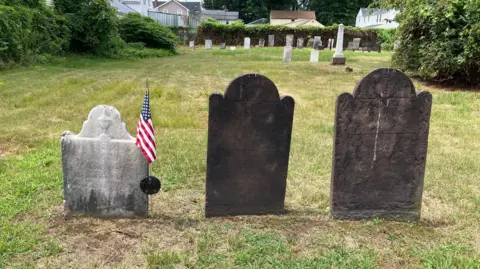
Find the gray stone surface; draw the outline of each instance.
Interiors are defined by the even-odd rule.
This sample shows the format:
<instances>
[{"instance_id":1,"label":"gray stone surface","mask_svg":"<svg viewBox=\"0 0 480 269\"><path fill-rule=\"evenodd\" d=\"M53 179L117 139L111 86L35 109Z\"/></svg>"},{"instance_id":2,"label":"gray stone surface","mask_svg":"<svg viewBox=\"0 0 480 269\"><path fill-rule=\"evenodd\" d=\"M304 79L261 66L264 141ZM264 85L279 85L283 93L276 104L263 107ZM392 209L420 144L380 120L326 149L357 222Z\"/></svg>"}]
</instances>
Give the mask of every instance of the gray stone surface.
<instances>
[{"instance_id":1,"label":"gray stone surface","mask_svg":"<svg viewBox=\"0 0 480 269\"><path fill-rule=\"evenodd\" d=\"M319 36L315 36L314 38L313 45L313 49L318 50L319 50L322 45L321 37Z\"/></svg>"},{"instance_id":2,"label":"gray stone surface","mask_svg":"<svg viewBox=\"0 0 480 269\"><path fill-rule=\"evenodd\" d=\"M298 38L297 41L297 48L299 49L303 49L304 47L304 38Z\"/></svg>"},{"instance_id":3,"label":"gray stone surface","mask_svg":"<svg viewBox=\"0 0 480 269\"><path fill-rule=\"evenodd\" d=\"M214 94L210 95L209 114L206 191L206 217L232 215L280 213L284 212L284 204L294 108L294 99L288 96L280 98L277 88L272 81L262 75L254 74L248 74L235 79L229 86L224 95Z\"/></svg>"},{"instance_id":4,"label":"gray stone surface","mask_svg":"<svg viewBox=\"0 0 480 269\"><path fill-rule=\"evenodd\" d=\"M261 38L259 40L259 47L264 47L265 45L265 39Z\"/></svg>"},{"instance_id":5,"label":"gray stone surface","mask_svg":"<svg viewBox=\"0 0 480 269\"><path fill-rule=\"evenodd\" d=\"M284 46L283 62L291 62L292 58L292 54L293 48L290 46L286 46L285 48Z\"/></svg>"},{"instance_id":6,"label":"gray stone surface","mask_svg":"<svg viewBox=\"0 0 480 269\"><path fill-rule=\"evenodd\" d=\"M219 48L222 50L226 49L226 43L220 43Z\"/></svg>"},{"instance_id":7,"label":"gray stone surface","mask_svg":"<svg viewBox=\"0 0 480 269\"><path fill-rule=\"evenodd\" d=\"M427 92L417 93L411 80L400 71L392 69L377 69L362 79L356 87L353 94L343 93L337 99L336 107L331 199L331 212L334 219L369 219L377 217L396 220L418 220L420 216L427 149L432 96Z\"/></svg>"},{"instance_id":8,"label":"gray stone surface","mask_svg":"<svg viewBox=\"0 0 480 269\"><path fill-rule=\"evenodd\" d=\"M353 51L359 50L361 41L361 38L354 38L353 41Z\"/></svg>"},{"instance_id":9,"label":"gray stone surface","mask_svg":"<svg viewBox=\"0 0 480 269\"><path fill-rule=\"evenodd\" d=\"M286 35L286 44L287 48L288 46L293 47L294 35Z\"/></svg>"},{"instance_id":10,"label":"gray stone surface","mask_svg":"<svg viewBox=\"0 0 480 269\"><path fill-rule=\"evenodd\" d=\"M213 45L212 44L212 40L207 40L209 39L205 40L205 49L207 50L211 50Z\"/></svg>"},{"instance_id":11,"label":"gray stone surface","mask_svg":"<svg viewBox=\"0 0 480 269\"><path fill-rule=\"evenodd\" d=\"M268 38L268 46L270 47L274 47L275 45L275 36L273 35L269 35Z\"/></svg>"},{"instance_id":12,"label":"gray stone surface","mask_svg":"<svg viewBox=\"0 0 480 269\"><path fill-rule=\"evenodd\" d=\"M148 175L148 162L135 144L135 140L128 132L126 126L123 122L119 113L114 107L101 105L93 108L84 124L80 133L76 135L68 131L64 132L61 139L64 192L64 207L66 215L86 215L100 217L117 217L148 216L148 197L140 189L140 181Z\"/></svg>"}]
</instances>

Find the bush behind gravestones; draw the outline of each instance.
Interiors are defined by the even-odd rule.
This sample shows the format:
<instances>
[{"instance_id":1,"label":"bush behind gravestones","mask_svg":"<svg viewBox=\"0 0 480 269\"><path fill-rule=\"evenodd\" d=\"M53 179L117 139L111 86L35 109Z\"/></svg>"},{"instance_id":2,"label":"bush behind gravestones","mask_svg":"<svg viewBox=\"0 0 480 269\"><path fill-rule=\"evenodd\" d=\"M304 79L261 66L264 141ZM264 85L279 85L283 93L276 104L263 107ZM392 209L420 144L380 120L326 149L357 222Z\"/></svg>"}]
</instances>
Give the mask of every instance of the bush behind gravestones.
<instances>
[{"instance_id":1,"label":"bush behind gravestones","mask_svg":"<svg viewBox=\"0 0 480 269\"><path fill-rule=\"evenodd\" d=\"M70 51L78 53L92 53L98 55L108 56L117 54L119 50L124 44L118 33L118 26L119 20L117 16L117 12L110 4L108 0L55 0L55 10L66 17L72 34L70 45Z\"/></svg>"},{"instance_id":2,"label":"bush behind gravestones","mask_svg":"<svg viewBox=\"0 0 480 269\"><path fill-rule=\"evenodd\" d=\"M66 24L66 20L61 16L56 15L42 4L35 5L35 1L25 1L27 5L22 5L21 1L7 2L8 6L4 5L6 1L0 2L0 68L9 67L13 65L27 65L45 58L50 55L62 53L67 49L69 41L69 30Z\"/></svg>"},{"instance_id":3,"label":"bush behind gravestones","mask_svg":"<svg viewBox=\"0 0 480 269\"><path fill-rule=\"evenodd\" d=\"M404 11L397 16L400 25L398 29L398 33L401 44L393 57L393 62L395 66L411 74L419 76L424 79L442 82L464 82L480 86L480 23L480 1L474 0L438 1L430 3L420 0L407 1Z\"/></svg>"},{"instance_id":4,"label":"bush behind gravestones","mask_svg":"<svg viewBox=\"0 0 480 269\"><path fill-rule=\"evenodd\" d=\"M131 43L141 42L145 44L146 47L153 48L167 49L172 50L175 48L175 44L178 40L177 36L167 27L156 23L152 18L143 16L137 13L129 13L120 20L120 25L119 30L121 38L126 42Z\"/></svg>"},{"instance_id":5,"label":"bush behind gravestones","mask_svg":"<svg viewBox=\"0 0 480 269\"><path fill-rule=\"evenodd\" d=\"M215 45L225 42L229 45L236 45L243 44L244 37L250 37L253 43L258 43L259 38L267 39L269 35L275 35L275 46L284 46L286 42L286 36L292 34L297 38L299 37L304 38L306 43L315 36L322 36L322 42L326 44L328 39L337 37L338 25L329 26L324 28L313 26L305 26L293 28L285 26L273 25L262 25L247 27L241 22L236 22L228 25L210 20L201 22L197 29L196 43L203 43L204 40L211 39ZM362 39L362 44L372 45L377 44L377 31L374 29L363 29L346 26L344 34L345 44L357 37ZM295 45L296 40L293 41Z\"/></svg>"}]
</instances>

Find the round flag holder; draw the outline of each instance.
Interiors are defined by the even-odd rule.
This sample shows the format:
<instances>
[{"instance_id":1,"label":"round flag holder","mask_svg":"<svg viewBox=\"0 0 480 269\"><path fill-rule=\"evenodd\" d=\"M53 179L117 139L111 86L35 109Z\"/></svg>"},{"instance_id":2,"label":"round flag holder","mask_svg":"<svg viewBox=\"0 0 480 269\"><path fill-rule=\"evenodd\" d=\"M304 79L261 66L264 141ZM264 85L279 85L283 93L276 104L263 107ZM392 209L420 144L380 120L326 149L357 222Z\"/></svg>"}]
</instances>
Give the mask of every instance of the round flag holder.
<instances>
[{"instance_id":1,"label":"round flag holder","mask_svg":"<svg viewBox=\"0 0 480 269\"><path fill-rule=\"evenodd\" d=\"M145 178L140 182L140 188L144 194L151 195L158 193L160 191L161 187L161 182L157 177L151 176L149 176Z\"/></svg>"}]
</instances>

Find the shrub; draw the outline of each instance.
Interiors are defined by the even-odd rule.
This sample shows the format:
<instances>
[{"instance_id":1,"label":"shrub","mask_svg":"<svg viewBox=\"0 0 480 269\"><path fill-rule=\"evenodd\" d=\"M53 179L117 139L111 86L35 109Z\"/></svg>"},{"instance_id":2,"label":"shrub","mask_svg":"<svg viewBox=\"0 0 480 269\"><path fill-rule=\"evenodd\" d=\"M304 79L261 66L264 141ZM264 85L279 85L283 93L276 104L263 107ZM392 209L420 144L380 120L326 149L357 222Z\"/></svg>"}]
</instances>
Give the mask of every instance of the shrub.
<instances>
[{"instance_id":1,"label":"shrub","mask_svg":"<svg viewBox=\"0 0 480 269\"><path fill-rule=\"evenodd\" d=\"M142 43L130 43L132 44L127 44L117 55L116 57L119 58L133 58L131 59L158 57L164 57L171 56L176 54L176 52L172 50L162 49L158 49L146 48L144 44Z\"/></svg>"},{"instance_id":2,"label":"shrub","mask_svg":"<svg viewBox=\"0 0 480 269\"><path fill-rule=\"evenodd\" d=\"M382 47L382 50L391 51L393 50L395 39L396 41L396 29L375 29L377 33L378 37L378 43L380 43Z\"/></svg>"},{"instance_id":3,"label":"shrub","mask_svg":"<svg viewBox=\"0 0 480 269\"><path fill-rule=\"evenodd\" d=\"M69 39L69 32L64 18L60 16L56 16L52 11L39 4L36 8L30 8L26 6L17 6L13 7L0 5L0 67L7 67L18 64L23 65L29 64L36 61L36 59L47 59L49 54L57 54L65 51L68 45ZM34 6L31 2L29 5Z\"/></svg>"},{"instance_id":4,"label":"shrub","mask_svg":"<svg viewBox=\"0 0 480 269\"><path fill-rule=\"evenodd\" d=\"M121 19L120 24L120 34L123 40L128 43L135 42L141 42L150 48L158 48L172 50L175 48L175 44L178 40L177 36L167 27L159 24L152 19L153 18L143 16L137 13L130 13Z\"/></svg>"},{"instance_id":5,"label":"shrub","mask_svg":"<svg viewBox=\"0 0 480 269\"><path fill-rule=\"evenodd\" d=\"M473 84L480 84L480 23L480 0L433 1L412 0L407 1L403 11L398 16L399 24L398 33L401 44L393 57L393 62L395 66L421 78L444 82L448 81L465 82Z\"/></svg>"},{"instance_id":6,"label":"shrub","mask_svg":"<svg viewBox=\"0 0 480 269\"><path fill-rule=\"evenodd\" d=\"M69 27L71 31L71 41L69 47L72 52L83 53L90 53L107 56L116 54L123 44L118 33L118 21L117 12L110 4L108 0L55 0L55 9L58 13L62 14L67 18Z\"/></svg>"},{"instance_id":7,"label":"shrub","mask_svg":"<svg viewBox=\"0 0 480 269\"><path fill-rule=\"evenodd\" d=\"M242 23L222 24L216 21L206 20L201 23L197 29L197 35L196 42L200 43L207 39L212 39L213 43L217 44L223 42L233 45L243 44L244 37L249 37L255 40L261 38L267 39L269 35L275 35L275 45L280 46L285 45L286 35L292 34L296 37L302 37L308 40L316 36L321 36L325 43L328 38L336 38L338 30L338 26L336 25L323 28L321 27L308 26L293 28L285 26L269 25L246 26ZM346 26L345 33L344 44L346 44L354 38L358 37L362 38L362 43L377 44L377 32L373 29L363 29L354 27Z\"/></svg>"}]
</instances>

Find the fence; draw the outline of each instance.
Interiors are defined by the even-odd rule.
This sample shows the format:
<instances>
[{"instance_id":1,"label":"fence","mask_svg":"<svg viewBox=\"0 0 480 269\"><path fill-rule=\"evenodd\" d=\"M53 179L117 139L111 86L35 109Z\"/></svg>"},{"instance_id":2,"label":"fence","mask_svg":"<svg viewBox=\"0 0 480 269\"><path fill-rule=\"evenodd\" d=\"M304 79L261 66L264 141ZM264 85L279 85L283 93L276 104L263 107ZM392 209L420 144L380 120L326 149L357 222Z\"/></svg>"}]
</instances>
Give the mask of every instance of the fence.
<instances>
[{"instance_id":1,"label":"fence","mask_svg":"<svg viewBox=\"0 0 480 269\"><path fill-rule=\"evenodd\" d=\"M200 23L200 19L192 16L179 15L159 12L153 11L148 11L148 13L149 17L153 18L159 24L171 27L175 27L196 28Z\"/></svg>"}]
</instances>

